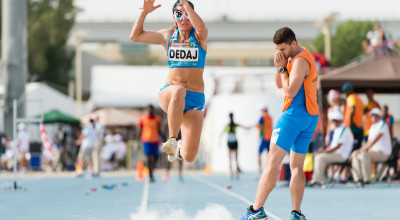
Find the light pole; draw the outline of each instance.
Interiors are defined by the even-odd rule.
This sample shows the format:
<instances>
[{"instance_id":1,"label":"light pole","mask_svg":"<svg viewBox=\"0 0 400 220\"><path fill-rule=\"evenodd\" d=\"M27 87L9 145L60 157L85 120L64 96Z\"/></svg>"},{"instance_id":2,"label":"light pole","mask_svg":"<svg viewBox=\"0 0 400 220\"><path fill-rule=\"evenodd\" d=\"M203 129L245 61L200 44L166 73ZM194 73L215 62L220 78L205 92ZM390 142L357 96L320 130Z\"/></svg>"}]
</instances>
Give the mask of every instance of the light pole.
<instances>
[{"instance_id":1,"label":"light pole","mask_svg":"<svg viewBox=\"0 0 400 220\"><path fill-rule=\"evenodd\" d=\"M68 39L68 45L74 46L76 54L75 55L75 85L76 93L77 111L76 113L79 118L82 114L82 50L81 46L84 41L85 37L88 35L88 31L84 30L80 30L76 32Z\"/></svg>"},{"instance_id":2,"label":"light pole","mask_svg":"<svg viewBox=\"0 0 400 220\"><path fill-rule=\"evenodd\" d=\"M327 16L321 20L315 23L315 26L320 27L324 36L324 55L326 59L330 62L331 60L331 26L334 21L339 14L337 13L332 13ZM318 89L319 87L317 94L320 112L320 115L322 115L323 106L322 105L322 98L323 96L320 81L319 79L318 84ZM323 140L319 139L317 140L320 144L324 144ZM321 121L321 126L324 127L323 123L325 122Z\"/></svg>"},{"instance_id":3,"label":"light pole","mask_svg":"<svg viewBox=\"0 0 400 220\"><path fill-rule=\"evenodd\" d=\"M324 35L324 54L327 60L330 61L331 61L331 25L334 21L338 15L338 13L332 13L330 14L315 24L317 27L321 28L322 32Z\"/></svg>"},{"instance_id":4,"label":"light pole","mask_svg":"<svg viewBox=\"0 0 400 220\"><path fill-rule=\"evenodd\" d=\"M1 47L2 55L1 59L2 77L4 81L5 89L4 99L5 101L3 108L4 108L4 126L5 132L9 135L13 134L13 128L14 124L13 117L13 100L17 99L19 103L19 109L17 113L19 117L25 117L25 85L27 80L28 56L27 33L27 0L21 0L17 1L13 0L3 0L2 3L2 28L2 49Z\"/></svg>"}]
</instances>

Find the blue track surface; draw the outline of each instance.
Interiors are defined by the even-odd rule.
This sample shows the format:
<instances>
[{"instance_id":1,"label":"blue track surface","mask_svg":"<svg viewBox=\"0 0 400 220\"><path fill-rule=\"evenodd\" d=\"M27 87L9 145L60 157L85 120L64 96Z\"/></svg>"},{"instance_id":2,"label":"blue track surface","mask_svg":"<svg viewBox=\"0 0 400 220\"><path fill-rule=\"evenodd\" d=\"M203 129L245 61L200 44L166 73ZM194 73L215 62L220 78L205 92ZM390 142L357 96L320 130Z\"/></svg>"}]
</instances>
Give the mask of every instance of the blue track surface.
<instances>
[{"instance_id":1,"label":"blue track surface","mask_svg":"<svg viewBox=\"0 0 400 220\"><path fill-rule=\"evenodd\" d=\"M145 181L136 181L133 176L129 177L72 178L18 178L18 184L27 188L27 191L9 192L0 190L0 219L41 219L69 219L130 219L151 220L155 219L172 220L194 219L199 220L224 220L239 219L245 212L249 204L254 200L258 183L257 174L244 174L237 180L230 180L227 176L191 174L184 176L184 182L179 181L177 177L172 175L166 183L161 181L162 176L156 176L156 183L149 183ZM335 185L333 189L306 188L302 209L307 218L312 220L347 219L345 220L374 219L380 220L398 219L398 203L400 196L400 184L379 183L361 188L349 185ZM284 183L279 183L273 191L267 201L265 207L271 214L269 219L289 219L291 204L289 188ZM0 179L0 187L4 188L12 185L12 179ZM106 189L102 186L115 184L119 189ZM225 189L229 185L231 189ZM90 190L96 187L96 191Z\"/></svg>"}]
</instances>

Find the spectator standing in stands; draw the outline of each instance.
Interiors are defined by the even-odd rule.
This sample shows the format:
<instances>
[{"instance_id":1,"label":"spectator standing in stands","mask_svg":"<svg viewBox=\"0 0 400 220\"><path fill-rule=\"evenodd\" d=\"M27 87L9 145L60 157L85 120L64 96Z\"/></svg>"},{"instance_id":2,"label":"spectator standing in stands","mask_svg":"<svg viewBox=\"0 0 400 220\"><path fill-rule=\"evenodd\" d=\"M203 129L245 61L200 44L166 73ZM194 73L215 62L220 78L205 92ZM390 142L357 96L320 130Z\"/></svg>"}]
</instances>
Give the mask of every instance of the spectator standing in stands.
<instances>
[{"instance_id":1,"label":"spectator standing in stands","mask_svg":"<svg viewBox=\"0 0 400 220\"><path fill-rule=\"evenodd\" d=\"M349 81L342 86L342 92L346 94L347 98L345 111L344 118L344 124L345 126L350 128L353 134L354 138L354 142L353 151L358 149L361 147L363 139L363 113L364 105L362 101L354 91L354 87L353 86Z\"/></svg>"},{"instance_id":2,"label":"spectator standing in stands","mask_svg":"<svg viewBox=\"0 0 400 220\"><path fill-rule=\"evenodd\" d=\"M379 55L387 55L391 52L391 48L389 46L388 42L389 42L388 38L385 33L385 32L382 27L381 24L377 23L375 25L375 32L377 36L377 40L376 49L377 50Z\"/></svg>"},{"instance_id":3,"label":"spectator standing in stands","mask_svg":"<svg viewBox=\"0 0 400 220\"><path fill-rule=\"evenodd\" d=\"M392 148L389 131L388 127L385 122L381 120L382 112L378 108L374 108L370 112L372 116L373 123L370 129L368 140L363 146L363 147L357 150L352 154L352 158L353 176L355 182L358 182L362 181L367 184L370 182L371 170L371 162L382 162L386 161L392 152Z\"/></svg>"},{"instance_id":4,"label":"spectator standing in stands","mask_svg":"<svg viewBox=\"0 0 400 220\"><path fill-rule=\"evenodd\" d=\"M354 141L352 152L358 149L362 146L363 138L363 121L364 105L362 101L359 97L354 91L353 85L349 81L342 86L342 92L346 94L347 99L346 100L346 105L344 117L344 125L352 130ZM347 167L342 174L344 177L348 177L349 170ZM342 183L346 183L343 180Z\"/></svg>"},{"instance_id":5,"label":"spectator standing in stands","mask_svg":"<svg viewBox=\"0 0 400 220\"><path fill-rule=\"evenodd\" d=\"M103 145L104 132L104 128L100 121L100 119L98 115L95 119L96 140L94 147L93 154L93 172L94 176L98 176L100 171L100 150L102 149Z\"/></svg>"},{"instance_id":6,"label":"spectator standing in stands","mask_svg":"<svg viewBox=\"0 0 400 220\"><path fill-rule=\"evenodd\" d=\"M96 130L95 124L93 119L90 119L90 120L89 124L84 127L80 137L79 138L77 142L80 142L81 147L80 147L78 155L78 162L77 169L78 177L79 177L83 176L83 172L85 165L86 162L87 166L87 171L89 175L92 175L93 169L93 151L96 140L97 139Z\"/></svg>"},{"instance_id":7,"label":"spectator standing in stands","mask_svg":"<svg viewBox=\"0 0 400 220\"><path fill-rule=\"evenodd\" d=\"M26 158L27 153L29 153L30 147L30 137L29 133L26 129L26 125L23 123L19 123L17 128L18 130L18 141L17 139L18 154L20 165L20 169L22 172L26 172L28 168L28 162Z\"/></svg>"}]
</instances>

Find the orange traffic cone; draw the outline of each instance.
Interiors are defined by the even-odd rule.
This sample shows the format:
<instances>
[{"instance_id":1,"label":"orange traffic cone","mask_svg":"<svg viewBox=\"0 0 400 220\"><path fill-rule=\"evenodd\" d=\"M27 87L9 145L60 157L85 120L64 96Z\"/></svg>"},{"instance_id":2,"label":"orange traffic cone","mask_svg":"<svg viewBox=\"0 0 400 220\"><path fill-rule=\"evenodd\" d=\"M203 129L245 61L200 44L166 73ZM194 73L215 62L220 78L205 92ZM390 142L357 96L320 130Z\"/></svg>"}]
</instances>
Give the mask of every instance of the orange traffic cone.
<instances>
[{"instance_id":1,"label":"orange traffic cone","mask_svg":"<svg viewBox=\"0 0 400 220\"><path fill-rule=\"evenodd\" d=\"M82 167L80 165L76 165L75 167L75 171L77 175L83 174L82 173Z\"/></svg>"},{"instance_id":2,"label":"orange traffic cone","mask_svg":"<svg viewBox=\"0 0 400 220\"><path fill-rule=\"evenodd\" d=\"M206 165L205 168L205 173L209 175L212 173L211 168L209 165Z\"/></svg>"},{"instance_id":3,"label":"orange traffic cone","mask_svg":"<svg viewBox=\"0 0 400 220\"><path fill-rule=\"evenodd\" d=\"M138 161L137 163L136 170L136 180L138 180L139 181L144 179L144 168L143 163L142 161Z\"/></svg>"}]
</instances>

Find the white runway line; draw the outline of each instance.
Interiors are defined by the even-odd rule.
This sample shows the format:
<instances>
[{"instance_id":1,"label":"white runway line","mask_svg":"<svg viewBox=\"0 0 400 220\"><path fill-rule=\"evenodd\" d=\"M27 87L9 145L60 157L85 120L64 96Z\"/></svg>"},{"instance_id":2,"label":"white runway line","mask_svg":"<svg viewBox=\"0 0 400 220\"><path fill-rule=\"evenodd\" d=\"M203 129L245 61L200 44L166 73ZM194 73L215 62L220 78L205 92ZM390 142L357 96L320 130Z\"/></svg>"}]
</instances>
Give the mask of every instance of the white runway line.
<instances>
[{"instance_id":1,"label":"white runway line","mask_svg":"<svg viewBox=\"0 0 400 220\"><path fill-rule=\"evenodd\" d=\"M0 188L5 187L13 187L13 182L7 182L2 184L1 183Z\"/></svg>"},{"instance_id":2,"label":"white runway line","mask_svg":"<svg viewBox=\"0 0 400 220\"><path fill-rule=\"evenodd\" d=\"M146 213L147 209L148 198L149 190L149 178L146 177L144 180L144 185L142 198L141 203L141 205L139 209L139 213L143 215Z\"/></svg>"},{"instance_id":3,"label":"white runway line","mask_svg":"<svg viewBox=\"0 0 400 220\"><path fill-rule=\"evenodd\" d=\"M227 194L240 200L248 204L248 205L252 205L254 203L245 198L224 188L203 178L197 177L199 176L192 176L194 175L190 176L208 185L209 186ZM265 209L264 211L266 212L268 216L274 219L279 220L283 220Z\"/></svg>"}]
</instances>

